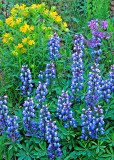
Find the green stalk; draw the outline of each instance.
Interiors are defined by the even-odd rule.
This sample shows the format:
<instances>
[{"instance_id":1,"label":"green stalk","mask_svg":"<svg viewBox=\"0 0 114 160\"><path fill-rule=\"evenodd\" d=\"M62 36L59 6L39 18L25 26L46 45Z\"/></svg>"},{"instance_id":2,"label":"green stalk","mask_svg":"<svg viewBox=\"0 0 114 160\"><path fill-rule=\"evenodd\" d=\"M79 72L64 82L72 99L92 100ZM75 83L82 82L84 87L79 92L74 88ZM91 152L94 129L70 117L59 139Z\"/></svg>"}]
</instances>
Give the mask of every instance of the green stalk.
<instances>
[{"instance_id":1,"label":"green stalk","mask_svg":"<svg viewBox=\"0 0 114 160\"><path fill-rule=\"evenodd\" d=\"M29 43L27 47L28 47L28 58L29 68L30 66L30 58L29 47Z\"/></svg>"},{"instance_id":2,"label":"green stalk","mask_svg":"<svg viewBox=\"0 0 114 160\"><path fill-rule=\"evenodd\" d=\"M44 40L44 36L43 39L43 57L42 68L43 70L44 58L44 50L45 46L44 43L45 45Z\"/></svg>"},{"instance_id":3,"label":"green stalk","mask_svg":"<svg viewBox=\"0 0 114 160\"><path fill-rule=\"evenodd\" d=\"M33 67L34 79L35 79L35 76L36 74L35 74L35 44L34 44L34 62L33 63L34 64L34 67ZM36 40L35 33L36 33L36 30L34 30L34 42L36 43L35 39ZM36 18L35 18L35 26L36 26ZM35 16L36 17L36 16Z\"/></svg>"}]
</instances>

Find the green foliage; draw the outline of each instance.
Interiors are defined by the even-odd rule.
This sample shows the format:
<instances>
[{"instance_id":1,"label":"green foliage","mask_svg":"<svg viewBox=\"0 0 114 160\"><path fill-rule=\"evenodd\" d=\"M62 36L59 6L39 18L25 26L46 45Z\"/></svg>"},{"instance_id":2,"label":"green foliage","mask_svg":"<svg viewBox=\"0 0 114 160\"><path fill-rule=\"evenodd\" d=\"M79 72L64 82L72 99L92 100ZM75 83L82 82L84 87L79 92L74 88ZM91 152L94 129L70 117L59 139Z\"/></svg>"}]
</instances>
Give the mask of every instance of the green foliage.
<instances>
[{"instance_id":1,"label":"green foliage","mask_svg":"<svg viewBox=\"0 0 114 160\"><path fill-rule=\"evenodd\" d=\"M108 19L109 17L109 12L110 4L110 0L87 0L87 9L88 21L92 19Z\"/></svg>"},{"instance_id":2,"label":"green foliage","mask_svg":"<svg viewBox=\"0 0 114 160\"><path fill-rule=\"evenodd\" d=\"M49 159L47 151L47 144L39 139L32 137L28 137L24 135L24 131L22 123L22 119L23 103L27 97L20 96L20 89L21 83L19 77L21 65L25 64L28 62L34 78L33 82L34 84L34 96L38 80L37 76L40 70L44 70L45 66L48 62L46 61L48 58L48 49L47 45L49 40L48 35L56 31L61 38L61 46L60 53L62 58L57 61L58 77L59 75L60 86L58 86L58 82L56 78L56 85L52 87L52 91L48 86L49 93L46 98L46 104L48 104L49 111L52 112L52 119L55 120L58 127L58 135L61 140L61 147L63 155L61 156L61 160L79 159L80 160L110 160L114 159L113 147L114 145L113 123L114 117L114 111L113 107L114 103L113 98L113 94L109 103L102 101L98 102L103 106L104 111L105 121L105 135L101 136L97 139L89 139L85 141L80 138L81 134L81 129L80 125L81 123L80 116L82 112L81 110L86 106L85 100L88 84L87 86L88 77L91 55L91 50L85 47L84 54L84 86L83 90L78 94L82 96L80 102L72 105L72 111L75 112L75 117L77 121L77 128L75 129L70 128L66 129L63 126L62 121L58 120L55 114L57 106L57 100L60 95L62 90L68 90L70 95L72 95L70 88L72 76L71 73L71 65L72 63L69 58L73 52L72 49L73 46L72 39L74 32L83 33L88 40L92 35L87 27L87 22L93 18L104 19L108 19L108 32L113 32L113 26L109 18L109 1L101 0L83 0L85 1L79 0L60 0L48 0L50 1L44 0L50 6L44 6L48 9L53 10L53 6L57 6L56 10L62 17L63 21L67 22L69 27L72 29L68 32L63 31L61 27L63 23L55 25L55 22L50 21L45 16L38 14L36 20L34 18L34 9L31 9L30 16L28 16L28 19L24 19L29 25L33 25L37 27L34 33L29 35L31 37L35 39L36 43L35 47L28 49L27 47L27 53L25 57L24 53L19 60L19 56L12 55L12 51L14 50L14 46L21 42L25 35L19 33L19 29L14 28L14 29L7 26L3 26L3 22L5 23L5 17L2 13L0 18L4 21L1 21L2 27L0 31L0 34L3 35L7 32L12 33L15 39L14 43L10 43L6 45L2 43L3 37L0 37L1 46L0 63L0 95L7 94L9 99L9 109L10 115L13 111L18 118L20 118L18 122L20 126L19 130L23 137L21 139L21 143L12 143L11 139L9 140L4 134L0 135L0 160L6 159L7 160L13 159L26 160L38 159L43 160L47 160ZM108 74L110 67L113 63L113 56L112 54L114 41L111 39L107 40L103 40L101 48L103 51L102 55L101 53L102 61L100 65L101 75L104 79L108 79ZM10 12L12 7L17 3L21 4L25 3L29 6L34 3L39 4L43 0L14 0L10 0L1 5L4 9L8 5L7 17L10 16ZM35 121L39 123L39 111L36 111L37 115ZM51 31L44 30L49 26L51 27ZM33 18L30 17L33 13Z\"/></svg>"}]
</instances>

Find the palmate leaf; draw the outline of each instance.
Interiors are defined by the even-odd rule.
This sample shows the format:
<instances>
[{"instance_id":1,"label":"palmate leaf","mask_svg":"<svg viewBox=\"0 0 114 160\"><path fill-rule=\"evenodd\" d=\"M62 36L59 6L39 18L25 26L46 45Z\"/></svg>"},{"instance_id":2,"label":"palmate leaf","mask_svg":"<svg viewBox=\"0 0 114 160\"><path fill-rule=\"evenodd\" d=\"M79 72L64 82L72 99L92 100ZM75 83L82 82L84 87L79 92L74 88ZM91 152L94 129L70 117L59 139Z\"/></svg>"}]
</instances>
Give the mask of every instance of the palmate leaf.
<instances>
[{"instance_id":1,"label":"palmate leaf","mask_svg":"<svg viewBox=\"0 0 114 160\"><path fill-rule=\"evenodd\" d=\"M35 150L38 151L34 153L34 155L36 158L40 158L44 156L48 155L46 149L45 151L40 149L36 147L35 146Z\"/></svg>"},{"instance_id":2,"label":"palmate leaf","mask_svg":"<svg viewBox=\"0 0 114 160\"><path fill-rule=\"evenodd\" d=\"M64 160L67 160L77 158L77 157L76 153L78 152L74 151L70 153Z\"/></svg>"}]
</instances>

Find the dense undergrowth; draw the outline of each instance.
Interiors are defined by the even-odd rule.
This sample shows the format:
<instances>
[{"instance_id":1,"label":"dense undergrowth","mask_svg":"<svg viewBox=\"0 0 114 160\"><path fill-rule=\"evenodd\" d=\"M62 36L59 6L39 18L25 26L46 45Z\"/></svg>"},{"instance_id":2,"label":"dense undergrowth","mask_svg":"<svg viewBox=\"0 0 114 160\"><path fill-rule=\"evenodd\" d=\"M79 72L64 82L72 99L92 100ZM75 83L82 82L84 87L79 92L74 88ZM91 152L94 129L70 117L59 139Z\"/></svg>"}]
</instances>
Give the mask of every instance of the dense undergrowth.
<instances>
[{"instance_id":1,"label":"dense undergrowth","mask_svg":"<svg viewBox=\"0 0 114 160\"><path fill-rule=\"evenodd\" d=\"M42 160L55 159L67 160L71 159L94 160L111 160L114 158L113 151L114 140L113 127L113 117L114 112L113 107L114 103L113 99L114 85L113 44L113 26L108 13L109 5L109 1L92 1L88 0L83 2L79 0L65 1L50 1L46 2L38 1L29 2L24 0L25 4L17 5L23 2L17 1L10 2L5 1L4 7L9 6L6 17L2 14L0 24L1 29L0 31L1 35L0 72L0 130L1 134L0 139L0 159L23 159L27 160L32 159L38 159Z\"/></svg>"}]
</instances>

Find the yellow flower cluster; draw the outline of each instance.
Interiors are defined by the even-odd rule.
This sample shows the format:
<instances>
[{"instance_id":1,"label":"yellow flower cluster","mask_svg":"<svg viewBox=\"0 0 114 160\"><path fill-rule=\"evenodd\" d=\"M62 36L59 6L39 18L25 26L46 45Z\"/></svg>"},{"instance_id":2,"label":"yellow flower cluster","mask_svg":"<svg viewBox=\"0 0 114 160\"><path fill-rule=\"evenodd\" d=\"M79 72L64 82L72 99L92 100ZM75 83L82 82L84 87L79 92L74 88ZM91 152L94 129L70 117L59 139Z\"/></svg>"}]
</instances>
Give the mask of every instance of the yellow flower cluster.
<instances>
[{"instance_id":1,"label":"yellow flower cluster","mask_svg":"<svg viewBox=\"0 0 114 160\"><path fill-rule=\"evenodd\" d=\"M15 15L17 12L15 8L12 8L11 13L13 15Z\"/></svg>"},{"instance_id":2,"label":"yellow flower cluster","mask_svg":"<svg viewBox=\"0 0 114 160\"><path fill-rule=\"evenodd\" d=\"M26 43L27 42L27 38L23 38L25 39L22 39L22 43Z\"/></svg>"},{"instance_id":3,"label":"yellow flower cluster","mask_svg":"<svg viewBox=\"0 0 114 160\"><path fill-rule=\"evenodd\" d=\"M31 26L31 28L28 24L24 24L26 25L20 27L20 32L25 33L27 32L27 29L30 33L33 29L34 31L34 26Z\"/></svg>"},{"instance_id":4,"label":"yellow flower cluster","mask_svg":"<svg viewBox=\"0 0 114 160\"><path fill-rule=\"evenodd\" d=\"M25 9L26 5L24 4L20 5L19 7L18 3L16 6L15 4L15 8L17 8L19 10L23 11Z\"/></svg>"},{"instance_id":5,"label":"yellow flower cluster","mask_svg":"<svg viewBox=\"0 0 114 160\"><path fill-rule=\"evenodd\" d=\"M17 18L16 21L17 25L18 24L21 22L22 18Z\"/></svg>"},{"instance_id":6,"label":"yellow flower cluster","mask_svg":"<svg viewBox=\"0 0 114 160\"><path fill-rule=\"evenodd\" d=\"M3 43L6 43L7 42L7 38L8 38L10 34L9 33L5 33L3 39Z\"/></svg>"},{"instance_id":7,"label":"yellow flower cluster","mask_svg":"<svg viewBox=\"0 0 114 160\"><path fill-rule=\"evenodd\" d=\"M28 43L30 45L34 45L35 44L34 40L29 40Z\"/></svg>"},{"instance_id":8,"label":"yellow flower cluster","mask_svg":"<svg viewBox=\"0 0 114 160\"><path fill-rule=\"evenodd\" d=\"M15 24L15 23L13 19L13 17L8 17L10 18L6 19L6 24L11 26L12 28Z\"/></svg>"},{"instance_id":9,"label":"yellow flower cluster","mask_svg":"<svg viewBox=\"0 0 114 160\"><path fill-rule=\"evenodd\" d=\"M56 11L52 12L50 12L51 17L57 22L62 22L62 20L61 15L60 17ZM45 11L44 10L44 12L45 12Z\"/></svg>"},{"instance_id":10,"label":"yellow flower cluster","mask_svg":"<svg viewBox=\"0 0 114 160\"><path fill-rule=\"evenodd\" d=\"M42 4L32 4L30 8L34 9L38 9L37 10L41 8L42 6Z\"/></svg>"},{"instance_id":11,"label":"yellow flower cluster","mask_svg":"<svg viewBox=\"0 0 114 160\"><path fill-rule=\"evenodd\" d=\"M24 46L20 43L16 46L15 47L16 49L21 48Z\"/></svg>"},{"instance_id":12,"label":"yellow flower cluster","mask_svg":"<svg viewBox=\"0 0 114 160\"><path fill-rule=\"evenodd\" d=\"M25 7L27 6L23 4L19 6L18 3L11 11L11 17L10 17L6 19L6 23L8 26L14 27L15 25L15 31L12 35L14 35L14 37L11 36L11 34L7 33L6 32L3 36L3 43L9 44L9 42L13 44L15 44L11 42L14 41L14 40L15 35L13 34L20 32L27 36L28 37L24 37L20 42L20 38L18 44L18 45L14 47L13 55L18 55L18 52L26 53L27 48L25 46L29 45L30 46L34 45L37 41L37 36L35 35L39 31L43 32L47 38L48 40L53 33L52 25L58 25L62 32L63 31L68 31L68 26L66 22L62 22L62 18L61 17L55 10L56 9L55 7L51 7L50 11L47 6L43 3L41 4L33 4L29 7ZM39 20L38 24L39 30L36 28L36 33L35 32L33 34L32 31L34 30L34 26L31 26L27 23L31 21L32 15L34 19L34 23L35 25L37 22L37 18L38 17L34 17L38 15L38 14L42 16L38 18L40 19ZM16 37L18 37L17 34ZM41 18L43 17L44 19ZM0 24L2 24L1 22ZM36 18L36 21L35 19Z\"/></svg>"},{"instance_id":13,"label":"yellow flower cluster","mask_svg":"<svg viewBox=\"0 0 114 160\"><path fill-rule=\"evenodd\" d=\"M14 47L18 50L18 49L22 49L21 50L22 53L26 53L26 50L21 43L18 43L18 45Z\"/></svg>"}]
</instances>

